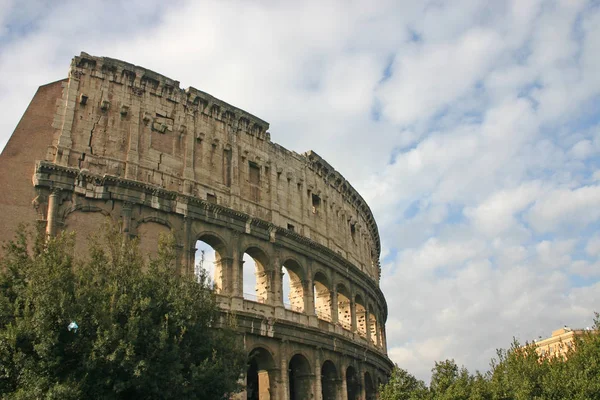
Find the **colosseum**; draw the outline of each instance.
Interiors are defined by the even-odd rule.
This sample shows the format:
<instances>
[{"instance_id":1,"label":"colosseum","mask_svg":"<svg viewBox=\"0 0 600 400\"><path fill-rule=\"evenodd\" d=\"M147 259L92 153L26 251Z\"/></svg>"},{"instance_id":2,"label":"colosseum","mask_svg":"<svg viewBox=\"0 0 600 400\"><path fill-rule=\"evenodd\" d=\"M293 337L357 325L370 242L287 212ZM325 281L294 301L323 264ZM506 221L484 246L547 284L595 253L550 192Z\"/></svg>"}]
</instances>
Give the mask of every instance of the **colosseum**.
<instances>
[{"instance_id":1,"label":"colosseum","mask_svg":"<svg viewBox=\"0 0 600 400\"><path fill-rule=\"evenodd\" d=\"M200 244L214 249L214 285L220 307L225 313L234 312L249 357L245 391L235 399L375 399L377 386L386 380L393 366L387 355L385 325L388 307L380 287L380 242L377 225L366 202L344 177L315 152L297 154L271 141L268 123L193 87L181 89L178 82L144 68L114 59L83 54L74 57L67 78L39 88L0 157L0 204L4 213L0 241L11 239L18 223L37 221L50 236L62 231L77 231L76 251L83 251L88 237L108 217L120 223L125 234L139 238L143 253L154 253L160 233L173 232L177 240L178 266L185 273L193 273ZM255 293L244 294L245 269L254 268Z\"/></svg>"}]
</instances>

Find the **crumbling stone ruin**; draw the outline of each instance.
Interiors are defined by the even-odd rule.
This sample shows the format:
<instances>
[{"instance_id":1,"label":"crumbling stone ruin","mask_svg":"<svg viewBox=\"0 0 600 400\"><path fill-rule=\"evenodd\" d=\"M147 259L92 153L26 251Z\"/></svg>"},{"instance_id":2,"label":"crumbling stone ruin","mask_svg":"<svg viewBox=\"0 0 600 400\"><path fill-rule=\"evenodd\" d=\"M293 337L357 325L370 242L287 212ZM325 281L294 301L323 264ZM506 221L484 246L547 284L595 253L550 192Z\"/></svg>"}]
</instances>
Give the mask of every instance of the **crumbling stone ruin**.
<instances>
[{"instance_id":1,"label":"crumbling stone ruin","mask_svg":"<svg viewBox=\"0 0 600 400\"><path fill-rule=\"evenodd\" d=\"M393 366L386 354L385 324L388 306L380 289L380 243L377 226L368 205L344 177L313 151L298 155L271 141L267 122L194 88L181 89L178 82L141 67L113 59L82 54L73 58L68 78L40 87L0 157L0 205L4 214L0 240L9 240L20 222L38 221L50 236L65 231L77 231L76 251L84 251L88 237L108 218L121 223L124 233L139 238L143 253L155 253L160 233L172 231L177 239L178 267L184 272L193 274L197 240L212 246L216 255L214 281L221 309L234 313L250 359L246 379L247 390L236 399L374 399L377 385L385 380ZM256 292L251 300L243 297L243 254L251 256L256 266ZM289 279L289 297L284 300L283 275Z\"/></svg>"}]
</instances>

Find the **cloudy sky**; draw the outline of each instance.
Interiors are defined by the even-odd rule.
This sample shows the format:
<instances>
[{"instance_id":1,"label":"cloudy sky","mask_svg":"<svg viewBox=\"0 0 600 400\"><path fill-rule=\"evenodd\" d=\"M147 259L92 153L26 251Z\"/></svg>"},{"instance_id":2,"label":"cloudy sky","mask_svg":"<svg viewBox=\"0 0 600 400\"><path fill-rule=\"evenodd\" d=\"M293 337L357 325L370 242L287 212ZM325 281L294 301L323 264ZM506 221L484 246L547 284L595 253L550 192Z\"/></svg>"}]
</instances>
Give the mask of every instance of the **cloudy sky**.
<instances>
[{"instance_id":1,"label":"cloudy sky","mask_svg":"<svg viewBox=\"0 0 600 400\"><path fill-rule=\"evenodd\" d=\"M315 150L351 181L371 206L378 222L382 239L383 288L390 309L387 324L389 354L393 361L426 381L435 360L452 358L472 370L485 369L496 348L509 346L513 335L522 340L545 336L561 326L584 327L592 324L593 310L600 310L600 2L583 0L328 1L176 1L130 0L126 2L0 0L0 149L4 145L38 86L65 77L71 57L81 52L127 60L180 81L182 87L195 86L270 122L272 140L298 152Z\"/></svg>"}]
</instances>

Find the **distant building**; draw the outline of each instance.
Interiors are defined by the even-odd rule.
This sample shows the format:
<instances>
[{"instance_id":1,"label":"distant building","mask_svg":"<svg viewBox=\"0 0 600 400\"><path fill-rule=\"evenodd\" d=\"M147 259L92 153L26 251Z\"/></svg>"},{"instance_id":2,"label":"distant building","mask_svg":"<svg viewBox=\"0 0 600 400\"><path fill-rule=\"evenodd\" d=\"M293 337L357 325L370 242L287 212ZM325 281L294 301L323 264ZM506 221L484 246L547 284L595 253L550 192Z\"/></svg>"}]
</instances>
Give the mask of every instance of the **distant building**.
<instances>
[{"instance_id":1,"label":"distant building","mask_svg":"<svg viewBox=\"0 0 600 400\"><path fill-rule=\"evenodd\" d=\"M543 357L566 357L569 349L573 347L575 337L582 335L585 330L579 329L575 329L575 330L565 326L563 328L553 331L551 337L534 341L537 353Z\"/></svg>"}]
</instances>

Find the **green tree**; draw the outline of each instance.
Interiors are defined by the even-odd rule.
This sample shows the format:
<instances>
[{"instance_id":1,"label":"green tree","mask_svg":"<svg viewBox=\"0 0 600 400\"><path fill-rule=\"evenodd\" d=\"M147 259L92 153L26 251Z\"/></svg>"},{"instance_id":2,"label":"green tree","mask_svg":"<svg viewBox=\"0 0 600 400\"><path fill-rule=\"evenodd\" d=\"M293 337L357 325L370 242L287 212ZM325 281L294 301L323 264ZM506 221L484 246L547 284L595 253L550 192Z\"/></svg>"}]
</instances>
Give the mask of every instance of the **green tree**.
<instances>
[{"instance_id":1,"label":"green tree","mask_svg":"<svg viewBox=\"0 0 600 400\"><path fill-rule=\"evenodd\" d=\"M594 324L593 329L585 332L584 334L575 338L574 347L569 351L567 359L563 366L562 392L565 398L577 400L590 399L600 399L600 317L598 313L595 313Z\"/></svg>"},{"instance_id":2,"label":"green tree","mask_svg":"<svg viewBox=\"0 0 600 400\"><path fill-rule=\"evenodd\" d=\"M405 370L396 365L393 370L390 378L387 384L380 386L379 390L380 400L424 400L429 399L429 392L424 382L416 378Z\"/></svg>"},{"instance_id":3,"label":"green tree","mask_svg":"<svg viewBox=\"0 0 600 400\"><path fill-rule=\"evenodd\" d=\"M148 263L144 262L135 241L125 239L113 228L109 228L103 238L91 242L89 256L85 262L73 260L73 237L64 235L48 240L32 240L22 230L6 249L0 267L0 397L10 399L69 399L92 398L115 399L135 398L154 399L221 399L228 394L239 390L238 379L245 366L245 356L236 334L221 321L215 298L204 275L200 280L176 273L173 237L165 238L159 247L158 257Z\"/></svg>"}]
</instances>

